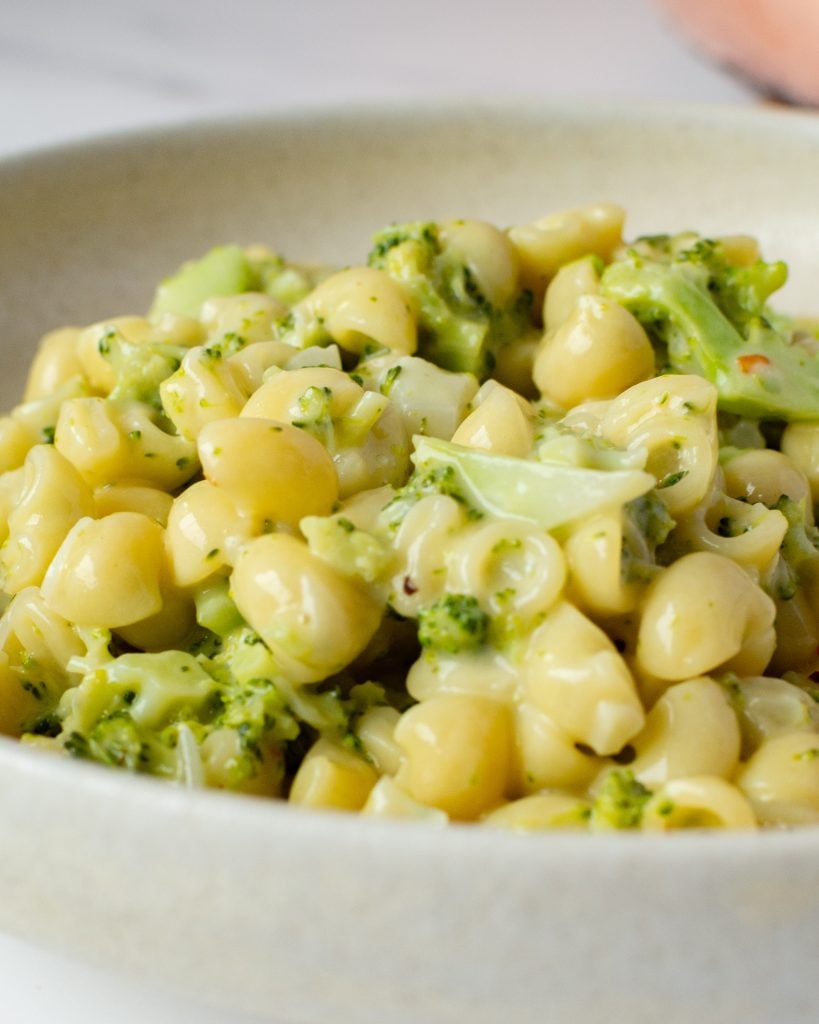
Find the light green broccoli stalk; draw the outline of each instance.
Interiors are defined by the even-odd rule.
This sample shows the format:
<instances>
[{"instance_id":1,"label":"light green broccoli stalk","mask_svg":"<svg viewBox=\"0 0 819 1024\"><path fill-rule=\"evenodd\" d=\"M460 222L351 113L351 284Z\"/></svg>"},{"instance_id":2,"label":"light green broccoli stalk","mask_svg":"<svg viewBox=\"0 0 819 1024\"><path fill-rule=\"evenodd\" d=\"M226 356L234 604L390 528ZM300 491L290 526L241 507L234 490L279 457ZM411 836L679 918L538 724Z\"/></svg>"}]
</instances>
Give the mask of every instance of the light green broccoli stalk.
<instances>
[{"instance_id":1,"label":"light green broccoli stalk","mask_svg":"<svg viewBox=\"0 0 819 1024\"><path fill-rule=\"evenodd\" d=\"M635 248L606 268L602 276L602 291L622 304L636 316L666 352L668 364L674 372L699 374L717 386L721 410L755 418L809 420L819 419L819 360L809 347L800 344L784 318L775 316L766 305L770 295L784 284L788 273L784 264L759 261L749 266L730 265L718 242L701 239L680 251L654 246Z\"/></svg>"}]
</instances>

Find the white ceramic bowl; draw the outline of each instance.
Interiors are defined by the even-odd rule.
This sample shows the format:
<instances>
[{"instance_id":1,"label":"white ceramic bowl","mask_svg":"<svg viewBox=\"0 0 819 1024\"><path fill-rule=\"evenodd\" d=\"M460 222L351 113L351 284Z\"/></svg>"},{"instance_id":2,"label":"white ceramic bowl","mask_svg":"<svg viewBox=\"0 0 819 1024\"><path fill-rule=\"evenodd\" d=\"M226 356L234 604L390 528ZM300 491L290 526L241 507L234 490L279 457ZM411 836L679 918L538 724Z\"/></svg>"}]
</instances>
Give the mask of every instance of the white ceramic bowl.
<instances>
[{"instance_id":1,"label":"white ceramic bowl","mask_svg":"<svg viewBox=\"0 0 819 1024\"><path fill-rule=\"evenodd\" d=\"M190 791L28 751L0 739L0 928L122 971L174 984L201 999L309 1024L487 1024L556 1021L578 1024L807 1021L815 1020L814 947L819 928L819 832L594 836L550 834L523 837L454 826L447 830L310 812L249 798ZM182 260L220 241L269 241L293 258L344 261L366 254L370 232L392 220L444 215L484 217L504 225L591 200L614 199L629 208L629 233L696 227L707 233L745 231L758 235L767 254L793 263L787 305L819 309L815 283L819 278L819 121L808 116L743 111L536 106L342 112L206 125L132 135L26 156L0 165L0 315L5 405L13 402L35 338L47 327L145 308L155 281Z\"/></svg>"}]
</instances>

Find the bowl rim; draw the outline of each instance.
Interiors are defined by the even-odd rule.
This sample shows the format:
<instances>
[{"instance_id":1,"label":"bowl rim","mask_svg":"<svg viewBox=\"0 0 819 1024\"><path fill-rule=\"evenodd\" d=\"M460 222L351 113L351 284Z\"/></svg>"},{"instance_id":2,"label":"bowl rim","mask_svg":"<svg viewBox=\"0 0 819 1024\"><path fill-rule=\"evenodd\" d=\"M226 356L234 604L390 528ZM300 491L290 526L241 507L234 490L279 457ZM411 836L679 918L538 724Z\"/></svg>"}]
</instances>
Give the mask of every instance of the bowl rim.
<instances>
[{"instance_id":1,"label":"bowl rim","mask_svg":"<svg viewBox=\"0 0 819 1024\"><path fill-rule=\"evenodd\" d=\"M51 143L29 145L0 156L0 171L25 171L29 162L97 152L145 142L193 141L271 126L323 126L398 120L445 121L468 118L501 118L541 121L545 118L596 123L613 119L626 123L655 125L659 123L722 126L761 126L773 131L804 131L808 136L819 135L819 110L768 102L745 103L681 101L645 98L628 100L596 98L570 99L537 97L531 93L498 97L397 98L393 100L311 101L295 107L277 106L216 115L203 114L133 125L124 128L85 132L80 136Z\"/></svg>"}]
</instances>

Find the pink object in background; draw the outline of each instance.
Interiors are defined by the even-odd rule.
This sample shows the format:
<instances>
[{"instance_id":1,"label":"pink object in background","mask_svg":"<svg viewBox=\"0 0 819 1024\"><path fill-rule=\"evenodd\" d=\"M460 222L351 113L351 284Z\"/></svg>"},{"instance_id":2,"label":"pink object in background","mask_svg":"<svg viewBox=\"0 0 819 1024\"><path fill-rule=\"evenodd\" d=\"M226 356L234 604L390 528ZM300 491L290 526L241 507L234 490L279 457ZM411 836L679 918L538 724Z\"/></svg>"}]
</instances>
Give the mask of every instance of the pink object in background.
<instances>
[{"instance_id":1,"label":"pink object in background","mask_svg":"<svg viewBox=\"0 0 819 1024\"><path fill-rule=\"evenodd\" d=\"M819 105L819 0L658 0L661 6L668 10L697 44L718 59L735 68L777 97L802 104Z\"/></svg>"}]
</instances>

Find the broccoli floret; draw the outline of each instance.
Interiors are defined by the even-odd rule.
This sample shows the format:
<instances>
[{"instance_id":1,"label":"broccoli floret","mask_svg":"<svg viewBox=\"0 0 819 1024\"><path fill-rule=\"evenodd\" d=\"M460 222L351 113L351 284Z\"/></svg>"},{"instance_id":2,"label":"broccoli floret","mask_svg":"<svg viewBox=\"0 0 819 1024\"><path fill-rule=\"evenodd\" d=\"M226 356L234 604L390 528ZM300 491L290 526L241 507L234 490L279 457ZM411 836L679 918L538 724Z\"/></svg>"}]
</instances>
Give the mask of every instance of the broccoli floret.
<instances>
[{"instance_id":1,"label":"broccoli floret","mask_svg":"<svg viewBox=\"0 0 819 1024\"><path fill-rule=\"evenodd\" d=\"M105 765L124 768L134 772L145 772L151 769L151 745L143 731L125 709L114 712L103 718L86 734L76 731L70 732L64 739L63 746L68 753L75 757L91 760Z\"/></svg>"},{"instance_id":2,"label":"broccoli floret","mask_svg":"<svg viewBox=\"0 0 819 1024\"><path fill-rule=\"evenodd\" d=\"M254 761L261 760L263 743L269 746L273 740L278 744L297 738L300 730L299 724L289 710L283 694L273 679L260 677L243 684L234 683L219 689L220 706L212 724L213 728L230 728L237 733L246 762L242 775L249 778L255 770Z\"/></svg>"},{"instance_id":3,"label":"broccoli floret","mask_svg":"<svg viewBox=\"0 0 819 1024\"><path fill-rule=\"evenodd\" d=\"M508 306L501 308L493 306L482 292L472 271L462 258L456 258L441 241L438 225L431 222L417 222L390 226L375 236L373 248L368 258L369 265L387 272L404 286L411 296L418 315L420 354L443 369L470 372L481 378L487 377L494 368L499 347L521 336L532 324L532 295L522 290Z\"/></svg>"},{"instance_id":4,"label":"broccoli floret","mask_svg":"<svg viewBox=\"0 0 819 1024\"><path fill-rule=\"evenodd\" d=\"M651 791L636 779L632 771L628 769L614 769L606 775L597 793L592 807L591 824L593 829L602 830L635 828L639 826L645 805L652 795Z\"/></svg>"},{"instance_id":5,"label":"broccoli floret","mask_svg":"<svg viewBox=\"0 0 819 1024\"><path fill-rule=\"evenodd\" d=\"M264 292L285 306L291 306L306 296L321 275L321 271L296 266L288 263L276 253L263 247L246 248L234 244L215 247L198 259L185 262L171 275L159 284L149 316L156 320L166 313L195 317L199 316L204 302L214 297L236 295L251 291Z\"/></svg>"},{"instance_id":6,"label":"broccoli floret","mask_svg":"<svg viewBox=\"0 0 819 1024\"><path fill-rule=\"evenodd\" d=\"M291 307L306 296L325 272L324 268L310 268L299 266L286 262L279 254L264 247L254 247L245 250L244 254L254 281L253 288L269 295L284 306Z\"/></svg>"},{"instance_id":7,"label":"broccoli floret","mask_svg":"<svg viewBox=\"0 0 819 1024\"><path fill-rule=\"evenodd\" d=\"M489 618L473 595L448 594L421 611L418 618L418 637L422 647L441 652L455 654L480 647L486 643L489 626Z\"/></svg>"},{"instance_id":8,"label":"broccoli floret","mask_svg":"<svg viewBox=\"0 0 819 1024\"><path fill-rule=\"evenodd\" d=\"M735 266L728 262L718 242L700 239L670 256L655 258L635 248L606 268L602 277L602 290L636 315L659 345L665 347L668 364L674 372L700 374L718 387L720 409L753 418L800 420L819 418L819 360L809 347L796 342L784 319L776 317L767 307L768 297L785 282L787 270L784 264L759 261L749 266Z\"/></svg>"}]
</instances>

